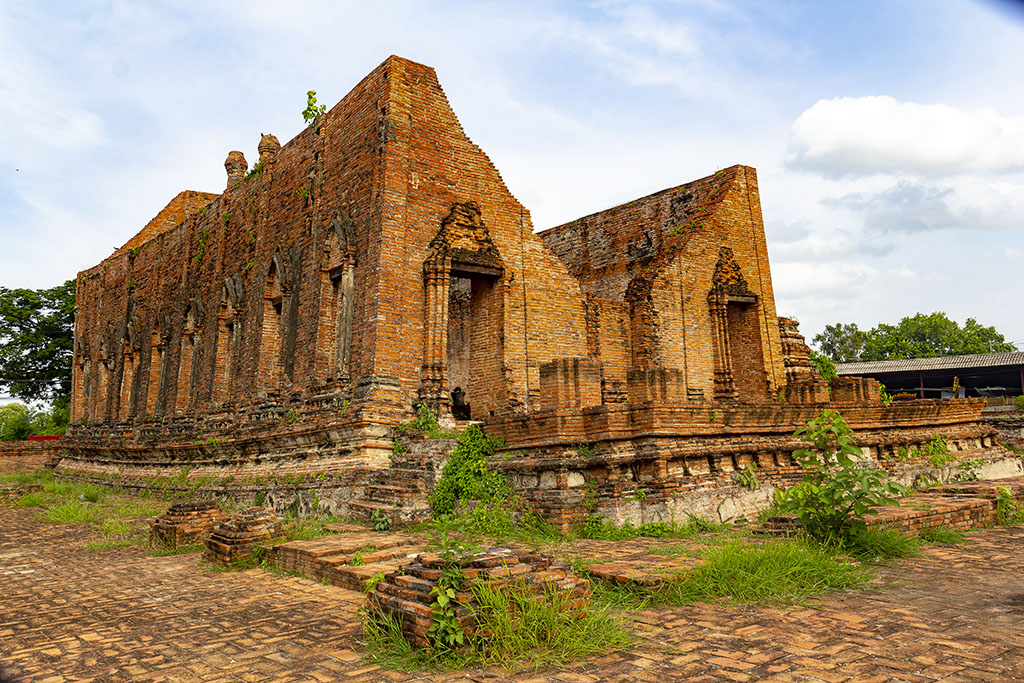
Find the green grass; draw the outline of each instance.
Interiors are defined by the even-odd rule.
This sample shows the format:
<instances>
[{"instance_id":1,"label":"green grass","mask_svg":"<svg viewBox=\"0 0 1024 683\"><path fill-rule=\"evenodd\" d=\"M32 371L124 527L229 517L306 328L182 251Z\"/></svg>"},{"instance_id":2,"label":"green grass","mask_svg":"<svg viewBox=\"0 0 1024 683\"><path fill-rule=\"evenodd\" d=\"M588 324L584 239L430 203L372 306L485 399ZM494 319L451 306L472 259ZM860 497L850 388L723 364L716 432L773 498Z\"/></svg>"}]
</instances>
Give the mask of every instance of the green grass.
<instances>
[{"instance_id":1,"label":"green grass","mask_svg":"<svg viewBox=\"0 0 1024 683\"><path fill-rule=\"evenodd\" d=\"M54 474L52 470L39 470L35 472L26 473L22 472L9 474L0 475L0 482L20 483L29 484L44 484L52 481Z\"/></svg>"},{"instance_id":2,"label":"green grass","mask_svg":"<svg viewBox=\"0 0 1024 683\"><path fill-rule=\"evenodd\" d=\"M123 537L109 538L93 542L85 546L84 550L88 552L108 550L117 548L135 546L143 543L144 539L137 536L121 536Z\"/></svg>"},{"instance_id":3,"label":"green grass","mask_svg":"<svg viewBox=\"0 0 1024 683\"><path fill-rule=\"evenodd\" d=\"M325 524L341 522L340 518L334 517L326 517L322 518L316 516L307 518L291 518L286 520L284 524L285 537L286 541L302 540L329 535L333 533L323 528Z\"/></svg>"},{"instance_id":4,"label":"green grass","mask_svg":"<svg viewBox=\"0 0 1024 683\"><path fill-rule=\"evenodd\" d=\"M640 608L650 605L681 605L701 601L725 600L736 603L794 603L813 595L837 589L863 586L871 576L868 569L837 554L830 549L804 540L773 541L759 545L753 545L737 540L721 546L709 547L702 554L704 561L698 566L680 573L669 579L658 589L612 586L602 582L597 584L601 600L622 607Z\"/></svg>"},{"instance_id":5,"label":"green grass","mask_svg":"<svg viewBox=\"0 0 1024 683\"><path fill-rule=\"evenodd\" d=\"M97 506L84 503L80 501L71 501L47 508L39 516L46 521L61 524L93 524L99 522L103 516L103 510Z\"/></svg>"},{"instance_id":6,"label":"green grass","mask_svg":"<svg viewBox=\"0 0 1024 683\"><path fill-rule=\"evenodd\" d=\"M48 503L48 498L41 493L37 492L22 495L17 501L14 502L14 508L43 507Z\"/></svg>"},{"instance_id":7,"label":"green grass","mask_svg":"<svg viewBox=\"0 0 1024 683\"><path fill-rule=\"evenodd\" d=\"M952 546L962 544L966 542L964 531L949 528L944 526L921 529L918 537L922 543L937 545L943 545Z\"/></svg>"},{"instance_id":8,"label":"green grass","mask_svg":"<svg viewBox=\"0 0 1024 683\"><path fill-rule=\"evenodd\" d=\"M478 606L478 634L468 639L470 646L464 653L436 648L430 652L416 648L403 638L397 619L368 609L363 620L369 660L384 667L405 670L496 666L506 670L527 669L561 665L627 647L634 641L627 626L606 607L591 606L583 613L566 610L564 598L548 594L545 599L536 599L515 590L478 585L473 590Z\"/></svg>"},{"instance_id":9,"label":"green grass","mask_svg":"<svg viewBox=\"0 0 1024 683\"><path fill-rule=\"evenodd\" d=\"M919 555L918 539L893 529L877 528L869 528L846 541L842 549L861 560L866 561L909 558Z\"/></svg>"}]
</instances>

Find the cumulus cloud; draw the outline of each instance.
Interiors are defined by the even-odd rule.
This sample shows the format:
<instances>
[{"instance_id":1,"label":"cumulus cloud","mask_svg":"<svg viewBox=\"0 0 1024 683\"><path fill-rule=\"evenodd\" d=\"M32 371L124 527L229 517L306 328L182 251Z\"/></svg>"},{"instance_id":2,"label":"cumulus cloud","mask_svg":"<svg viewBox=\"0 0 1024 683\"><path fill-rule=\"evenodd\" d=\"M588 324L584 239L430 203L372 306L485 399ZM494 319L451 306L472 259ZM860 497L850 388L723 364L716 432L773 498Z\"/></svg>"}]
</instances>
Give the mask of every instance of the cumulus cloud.
<instances>
[{"instance_id":1,"label":"cumulus cloud","mask_svg":"<svg viewBox=\"0 0 1024 683\"><path fill-rule=\"evenodd\" d=\"M790 164L798 168L814 171L833 177L907 173L925 175L1017 170L1024 168L1024 116L1006 116L991 108L968 110L941 104L929 105L900 101L888 96L842 97L818 101L799 116L792 126L790 137Z\"/></svg>"},{"instance_id":2,"label":"cumulus cloud","mask_svg":"<svg viewBox=\"0 0 1024 683\"><path fill-rule=\"evenodd\" d=\"M955 183L937 183L902 180L880 192L847 194L841 197L824 199L823 204L852 210L863 214L865 228L870 232L878 234L895 233L913 233L949 229L976 230L1000 230L1021 228L1020 216L1024 215L1024 187L1010 183L993 183L977 178L961 178Z\"/></svg>"},{"instance_id":3,"label":"cumulus cloud","mask_svg":"<svg viewBox=\"0 0 1024 683\"><path fill-rule=\"evenodd\" d=\"M829 234L821 232L814 232L794 241L770 242L770 249L773 263L810 261L815 262L835 261L856 256L865 256L873 258L884 256L892 252L896 246L891 242L871 238L863 239L841 232Z\"/></svg>"}]
</instances>

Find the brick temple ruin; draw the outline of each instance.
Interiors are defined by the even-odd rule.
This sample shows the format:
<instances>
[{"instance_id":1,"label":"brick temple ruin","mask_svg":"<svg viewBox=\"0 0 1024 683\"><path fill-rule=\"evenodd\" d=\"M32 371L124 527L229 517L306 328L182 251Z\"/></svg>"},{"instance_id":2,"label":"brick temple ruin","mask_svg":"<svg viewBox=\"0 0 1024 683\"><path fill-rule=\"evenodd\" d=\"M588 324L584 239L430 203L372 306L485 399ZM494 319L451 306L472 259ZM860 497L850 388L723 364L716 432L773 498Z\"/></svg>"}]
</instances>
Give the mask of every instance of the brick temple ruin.
<instances>
[{"instance_id":1,"label":"brick temple ruin","mask_svg":"<svg viewBox=\"0 0 1024 683\"><path fill-rule=\"evenodd\" d=\"M747 514L767 503L771 490L745 491L733 482L736 470L755 461L764 480L779 486L794 478L792 431L827 407L841 409L870 456L889 466L897 448L944 435L962 457L983 458L992 475L1020 473L1020 461L996 446L976 400L922 401L882 406L875 381L841 377L831 388L818 378L794 322L777 318L755 169L736 166L536 234L527 209L512 196L489 159L464 133L430 67L392 56L286 145L264 134L252 169L239 151L226 158L227 187L221 195L183 191L121 250L78 276L71 431L59 469L67 475L137 482L181 471L219 493L264 490L279 503L283 479L293 494L345 514L367 514L377 508L399 517L423 513L427 492L445 458L443 444L411 443L409 453L394 453L394 427L410 420L422 402L448 423L478 420L509 444L494 463L550 520L563 525L593 511L617 520L652 521L691 511L723 519Z\"/></svg>"}]
</instances>

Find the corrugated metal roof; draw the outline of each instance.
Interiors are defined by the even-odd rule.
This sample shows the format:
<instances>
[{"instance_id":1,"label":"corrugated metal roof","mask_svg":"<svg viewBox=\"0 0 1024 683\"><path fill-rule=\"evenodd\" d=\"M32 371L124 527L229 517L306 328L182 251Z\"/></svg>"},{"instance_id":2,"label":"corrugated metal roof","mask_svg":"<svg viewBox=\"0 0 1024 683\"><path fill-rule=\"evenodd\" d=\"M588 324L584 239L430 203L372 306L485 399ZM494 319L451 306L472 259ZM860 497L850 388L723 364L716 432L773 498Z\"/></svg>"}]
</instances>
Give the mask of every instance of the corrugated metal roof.
<instances>
[{"instance_id":1,"label":"corrugated metal roof","mask_svg":"<svg viewBox=\"0 0 1024 683\"><path fill-rule=\"evenodd\" d=\"M895 360L860 362L837 364L838 375L856 375L866 373L881 373L914 372L934 370L954 370L972 368L982 368L1024 365L1024 352L997 353Z\"/></svg>"}]
</instances>

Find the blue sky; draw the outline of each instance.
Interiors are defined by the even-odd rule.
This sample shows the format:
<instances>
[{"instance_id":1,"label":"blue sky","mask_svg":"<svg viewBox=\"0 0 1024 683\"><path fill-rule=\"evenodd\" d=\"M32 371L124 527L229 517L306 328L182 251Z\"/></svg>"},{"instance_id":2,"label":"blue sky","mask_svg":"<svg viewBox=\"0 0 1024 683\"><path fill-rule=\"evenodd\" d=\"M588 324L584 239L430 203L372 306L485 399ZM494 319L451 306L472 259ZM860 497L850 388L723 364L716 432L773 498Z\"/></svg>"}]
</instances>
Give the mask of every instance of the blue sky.
<instances>
[{"instance_id":1,"label":"blue sky","mask_svg":"<svg viewBox=\"0 0 1024 683\"><path fill-rule=\"evenodd\" d=\"M971 315L1024 347L1024 320L1020 305L1024 243L1024 13L1011 3L986 0L819 2L338 2L61 2L0 0L0 286L50 287L99 262L131 237L180 189L222 191L227 151L241 149L252 162L263 131L287 141L302 129L306 90L317 89L320 102L332 105L390 53L433 65L467 133L492 157L513 193L530 209L539 230L740 163L757 167L779 313L797 317L808 339L830 322L855 322L866 328L919 312L944 311L961 322Z\"/></svg>"}]
</instances>

